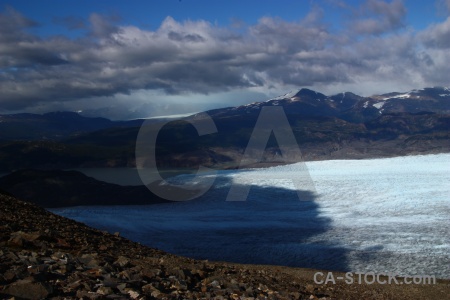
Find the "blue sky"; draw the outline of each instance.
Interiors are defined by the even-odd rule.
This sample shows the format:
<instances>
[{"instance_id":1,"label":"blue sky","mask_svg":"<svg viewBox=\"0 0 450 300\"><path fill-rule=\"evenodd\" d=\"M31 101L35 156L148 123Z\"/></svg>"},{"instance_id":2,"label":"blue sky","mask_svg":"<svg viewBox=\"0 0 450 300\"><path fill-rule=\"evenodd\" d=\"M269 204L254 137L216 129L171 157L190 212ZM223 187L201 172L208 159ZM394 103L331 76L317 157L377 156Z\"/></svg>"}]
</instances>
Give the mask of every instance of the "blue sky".
<instances>
[{"instance_id":1,"label":"blue sky","mask_svg":"<svg viewBox=\"0 0 450 300\"><path fill-rule=\"evenodd\" d=\"M69 30L57 22L60 18L73 18L87 23L92 12L117 18L119 23L125 25L133 25L143 28L156 29L166 17L170 16L177 20L205 20L220 26L230 26L239 21L254 25L262 17L278 17L286 21L298 21L305 17L313 7L318 6L324 8L324 18L338 30L341 26L342 21L349 17L348 10L342 8L338 1L329 1L285 0L281 2L272 0L224 1L193 0L125 1L116 0L102 1L89 1L85 0L71 1L43 0L39 1L17 0L13 1L0 1L2 7L11 6L40 23L40 27L35 29L36 33L45 36L57 34L63 34L69 36L80 36L83 30ZM441 22L447 15L441 11L445 4L442 2L420 1L409 0L404 2L408 12L406 19L407 24L417 30L424 29L433 22ZM355 8L363 2L358 0L342 1L346 5Z\"/></svg>"},{"instance_id":2,"label":"blue sky","mask_svg":"<svg viewBox=\"0 0 450 300\"><path fill-rule=\"evenodd\" d=\"M327 94L349 91L365 95L439 85L449 86L450 62L450 0L425 1L399 0L384 0L252 1L163 0L159 1L50 1L2 1L0 6L0 113L24 111L43 112L54 110L75 110L90 115L99 115L117 119L184 113L263 100L302 87L312 88Z\"/></svg>"}]
</instances>

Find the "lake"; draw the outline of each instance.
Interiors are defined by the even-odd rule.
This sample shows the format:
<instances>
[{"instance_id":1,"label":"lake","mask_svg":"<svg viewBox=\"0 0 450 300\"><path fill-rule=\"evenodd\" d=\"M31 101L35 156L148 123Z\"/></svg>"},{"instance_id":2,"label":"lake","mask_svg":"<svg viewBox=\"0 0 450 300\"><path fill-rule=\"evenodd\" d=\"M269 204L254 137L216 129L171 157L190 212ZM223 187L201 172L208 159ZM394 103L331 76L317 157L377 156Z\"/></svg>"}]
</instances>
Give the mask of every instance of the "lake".
<instances>
[{"instance_id":1,"label":"lake","mask_svg":"<svg viewBox=\"0 0 450 300\"><path fill-rule=\"evenodd\" d=\"M143 244L177 254L200 259L229 261L243 263L270 264L356 272L391 272L401 275L432 275L450 279L450 154L430 155L361 160L341 160L310 162L305 163L314 186L307 185L298 192L292 180L305 177L304 163L261 169L219 171L213 187L203 196L190 201L144 206L77 207L52 209L55 213L83 222L94 227L112 232L120 231L121 235ZM246 201L226 201L231 185L251 188ZM192 175L181 175L170 179L173 183L181 183L192 179ZM214 175L206 173L195 179L200 182ZM122 178L130 179L130 170L123 170ZM117 169L117 180L121 171Z\"/></svg>"}]
</instances>

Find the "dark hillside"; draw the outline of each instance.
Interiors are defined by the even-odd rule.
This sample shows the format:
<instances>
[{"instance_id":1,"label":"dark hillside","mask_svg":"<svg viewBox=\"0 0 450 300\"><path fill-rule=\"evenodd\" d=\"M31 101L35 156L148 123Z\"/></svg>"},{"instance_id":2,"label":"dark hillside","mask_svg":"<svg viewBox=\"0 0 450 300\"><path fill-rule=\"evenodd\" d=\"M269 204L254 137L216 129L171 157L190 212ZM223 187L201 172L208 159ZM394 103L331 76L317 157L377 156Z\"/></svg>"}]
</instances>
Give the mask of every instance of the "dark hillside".
<instances>
[{"instance_id":1,"label":"dark hillside","mask_svg":"<svg viewBox=\"0 0 450 300\"><path fill-rule=\"evenodd\" d=\"M22 170L10 174L0 178L0 188L15 196L43 207L60 207L90 205L137 205L161 203L166 201L157 197L153 194L144 186L122 186L99 181L76 171L68 171L54 170L50 171L36 170Z\"/></svg>"}]
</instances>

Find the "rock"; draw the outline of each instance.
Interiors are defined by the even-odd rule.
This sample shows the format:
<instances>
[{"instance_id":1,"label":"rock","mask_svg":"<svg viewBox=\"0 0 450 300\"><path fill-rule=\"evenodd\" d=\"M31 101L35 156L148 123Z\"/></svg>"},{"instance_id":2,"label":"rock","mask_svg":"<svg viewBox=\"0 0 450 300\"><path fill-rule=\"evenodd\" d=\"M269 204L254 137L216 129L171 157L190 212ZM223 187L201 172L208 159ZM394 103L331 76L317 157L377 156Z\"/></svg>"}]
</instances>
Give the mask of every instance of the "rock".
<instances>
[{"instance_id":1,"label":"rock","mask_svg":"<svg viewBox=\"0 0 450 300\"><path fill-rule=\"evenodd\" d=\"M138 299L140 296L141 295L137 292L133 290L128 290L128 292L127 292L131 299Z\"/></svg>"},{"instance_id":2,"label":"rock","mask_svg":"<svg viewBox=\"0 0 450 300\"><path fill-rule=\"evenodd\" d=\"M186 279L185 271L179 268L175 268L171 270L168 273L171 275L175 276L177 279L182 280Z\"/></svg>"},{"instance_id":3,"label":"rock","mask_svg":"<svg viewBox=\"0 0 450 300\"><path fill-rule=\"evenodd\" d=\"M24 247L26 242L24 238L23 240L23 237L19 235L15 235L10 238L7 244L8 246L15 247Z\"/></svg>"},{"instance_id":4,"label":"rock","mask_svg":"<svg viewBox=\"0 0 450 300\"><path fill-rule=\"evenodd\" d=\"M112 279L111 274L106 274L104 277L103 284L104 286L113 288L117 287L117 283L119 281L115 278L113 278Z\"/></svg>"},{"instance_id":5,"label":"rock","mask_svg":"<svg viewBox=\"0 0 450 300\"><path fill-rule=\"evenodd\" d=\"M150 295L153 297L158 298L160 298L158 297L162 294L161 293L159 290L156 290L152 291Z\"/></svg>"},{"instance_id":6,"label":"rock","mask_svg":"<svg viewBox=\"0 0 450 300\"><path fill-rule=\"evenodd\" d=\"M96 293L103 295L109 295L113 293L113 291L111 287L108 287L102 286L97 289Z\"/></svg>"},{"instance_id":7,"label":"rock","mask_svg":"<svg viewBox=\"0 0 450 300\"><path fill-rule=\"evenodd\" d=\"M125 283L124 283L117 285L116 289L117 288L122 294L127 294L127 291L125 289L127 288L127 284Z\"/></svg>"},{"instance_id":8,"label":"rock","mask_svg":"<svg viewBox=\"0 0 450 300\"><path fill-rule=\"evenodd\" d=\"M16 276L16 272L12 270L7 270L3 275L4 279L8 282L11 282L15 280Z\"/></svg>"},{"instance_id":9,"label":"rock","mask_svg":"<svg viewBox=\"0 0 450 300\"><path fill-rule=\"evenodd\" d=\"M305 287L305 289L307 292L312 293L314 290L314 286L311 284L307 284Z\"/></svg>"},{"instance_id":10,"label":"rock","mask_svg":"<svg viewBox=\"0 0 450 300\"><path fill-rule=\"evenodd\" d=\"M216 280L214 280L214 281L210 283L210 287L211 286L215 288L220 288L220 283Z\"/></svg>"},{"instance_id":11,"label":"rock","mask_svg":"<svg viewBox=\"0 0 450 300\"><path fill-rule=\"evenodd\" d=\"M79 261L88 268L94 268L98 267L99 262L97 261L96 256L97 255L88 254L84 254L79 258L78 259Z\"/></svg>"},{"instance_id":12,"label":"rock","mask_svg":"<svg viewBox=\"0 0 450 300\"><path fill-rule=\"evenodd\" d=\"M78 292L77 290L76 297L79 299L93 299L93 300L97 299L101 299L104 295L103 295L96 293L87 291L83 291L79 290Z\"/></svg>"},{"instance_id":13,"label":"rock","mask_svg":"<svg viewBox=\"0 0 450 300\"><path fill-rule=\"evenodd\" d=\"M42 299L46 298L51 294L53 290L51 286L46 285L40 282L36 283L29 280L20 280L7 286L2 292L5 294L13 296L20 298L29 299Z\"/></svg>"},{"instance_id":14,"label":"rock","mask_svg":"<svg viewBox=\"0 0 450 300\"><path fill-rule=\"evenodd\" d=\"M40 265L33 265L28 267L28 272L33 275L38 274L42 272L46 272L48 270L49 266L48 264L42 264Z\"/></svg>"},{"instance_id":15,"label":"rock","mask_svg":"<svg viewBox=\"0 0 450 300\"><path fill-rule=\"evenodd\" d=\"M18 259L18 256L13 253L14 252L10 252L6 255L7 259L8 259L12 261L14 261Z\"/></svg>"},{"instance_id":16,"label":"rock","mask_svg":"<svg viewBox=\"0 0 450 300\"><path fill-rule=\"evenodd\" d=\"M124 280L128 280L128 281L132 279L132 275L130 271L126 270L121 272L118 275L119 278Z\"/></svg>"},{"instance_id":17,"label":"rock","mask_svg":"<svg viewBox=\"0 0 450 300\"><path fill-rule=\"evenodd\" d=\"M64 239L58 238L57 241L57 246L63 248L69 248L72 246Z\"/></svg>"},{"instance_id":18,"label":"rock","mask_svg":"<svg viewBox=\"0 0 450 300\"><path fill-rule=\"evenodd\" d=\"M141 276L142 276L144 280L152 280L161 275L161 270L159 269L145 269L141 271Z\"/></svg>"},{"instance_id":19,"label":"rock","mask_svg":"<svg viewBox=\"0 0 450 300\"><path fill-rule=\"evenodd\" d=\"M130 266L131 264L129 259L123 256L119 256L117 260L114 263L114 265L117 265L123 268L126 267Z\"/></svg>"},{"instance_id":20,"label":"rock","mask_svg":"<svg viewBox=\"0 0 450 300\"><path fill-rule=\"evenodd\" d=\"M69 290L74 290L79 288L82 284L81 285L81 280L77 280L73 282L72 282L68 284L67 284L66 288Z\"/></svg>"},{"instance_id":21,"label":"rock","mask_svg":"<svg viewBox=\"0 0 450 300\"><path fill-rule=\"evenodd\" d=\"M50 258L56 261L61 260L59 259L63 259L67 256L63 253L58 251L59 252L52 253L50 256Z\"/></svg>"}]
</instances>

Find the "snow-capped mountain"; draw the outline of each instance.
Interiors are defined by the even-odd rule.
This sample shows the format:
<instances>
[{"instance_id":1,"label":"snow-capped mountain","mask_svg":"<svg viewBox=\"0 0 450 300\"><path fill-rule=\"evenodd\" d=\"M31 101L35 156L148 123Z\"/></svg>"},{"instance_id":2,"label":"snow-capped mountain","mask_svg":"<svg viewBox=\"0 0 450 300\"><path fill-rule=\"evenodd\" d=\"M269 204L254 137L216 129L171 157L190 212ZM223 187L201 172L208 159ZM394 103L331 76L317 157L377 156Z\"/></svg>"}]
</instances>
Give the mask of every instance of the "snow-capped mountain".
<instances>
[{"instance_id":1,"label":"snow-capped mountain","mask_svg":"<svg viewBox=\"0 0 450 300\"><path fill-rule=\"evenodd\" d=\"M380 110L381 113L386 112L386 113L397 112L407 112L416 113L422 111L426 111L440 113L450 113L450 88L446 87L435 87L431 88L426 88L417 90L413 90L405 93L391 93L370 97L376 101L371 105Z\"/></svg>"},{"instance_id":2,"label":"snow-capped mountain","mask_svg":"<svg viewBox=\"0 0 450 300\"><path fill-rule=\"evenodd\" d=\"M330 96L308 89L302 89L266 101L208 111L217 128L217 133L200 136L189 123L179 120L166 125L158 135L158 164L166 169L181 168L197 168L199 164L210 167L232 168L237 166L247 146L262 106L283 106L294 135L301 148L305 160L385 157L423 153L446 153L450 148L450 93L448 88L435 87L416 90L363 97L347 92ZM109 167L125 167L134 166L136 140L142 120L122 122L84 118L72 113L58 113L45 115L24 115L0 116L0 154L3 158L0 162L0 170L14 170L19 168L75 168L84 166ZM277 161L279 151L277 142L270 137L265 162Z\"/></svg>"},{"instance_id":3,"label":"snow-capped mountain","mask_svg":"<svg viewBox=\"0 0 450 300\"><path fill-rule=\"evenodd\" d=\"M208 112L212 116L217 117L253 114L259 111L263 106L283 106L287 114L294 114L308 116L316 116L337 117L352 122L362 122L371 120L383 114L398 113L408 112L407 113L429 112L446 114L450 113L450 89L443 87L433 87L401 93L397 92L367 97L363 97L350 92L346 92L330 96L308 89L303 89L261 102L255 102L250 104L234 107L213 110Z\"/></svg>"}]
</instances>

